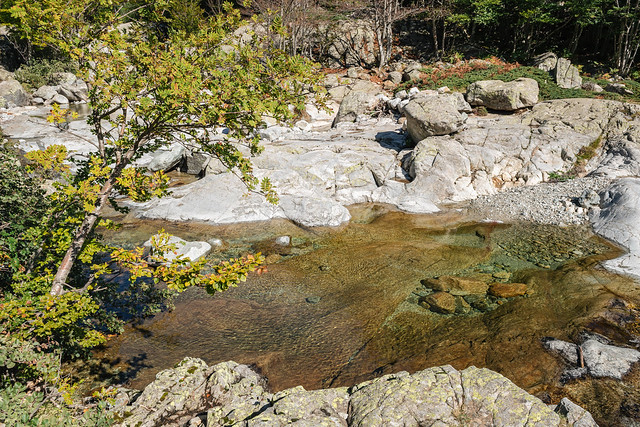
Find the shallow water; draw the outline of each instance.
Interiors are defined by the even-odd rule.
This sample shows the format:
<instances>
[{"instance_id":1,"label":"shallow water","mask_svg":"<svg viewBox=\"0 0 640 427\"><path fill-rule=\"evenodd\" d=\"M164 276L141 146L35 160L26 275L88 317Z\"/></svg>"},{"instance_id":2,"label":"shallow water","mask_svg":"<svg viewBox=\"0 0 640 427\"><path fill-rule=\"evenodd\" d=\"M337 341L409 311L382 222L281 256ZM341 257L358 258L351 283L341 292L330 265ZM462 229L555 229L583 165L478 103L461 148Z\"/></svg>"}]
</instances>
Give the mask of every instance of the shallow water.
<instances>
[{"instance_id":1,"label":"shallow water","mask_svg":"<svg viewBox=\"0 0 640 427\"><path fill-rule=\"evenodd\" d=\"M496 370L530 392L556 397L562 365L542 348L541 338L548 336L571 341L610 306L615 297L640 302L640 289L632 281L597 268L597 261L619 255L620 250L592 234L586 227L563 228L544 226L485 223L462 224L460 215L408 215L380 206L353 207L351 224L338 230L304 230L285 221L220 227L152 222L133 222L109 238L122 245L140 244L161 226L185 239L207 240L218 236L226 245L213 254L214 259L260 250L269 256L268 271L226 292L211 297L197 289L188 290L176 300L175 309L132 327L111 342L101 355L134 376L129 386L140 388L152 381L157 371L172 366L186 356L199 357L211 364L228 360L254 365L268 380L273 391L299 385L309 389L332 386L345 386L398 370L414 371L436 365L450 364L459 369L473 365ZM495 300L491 311L456 315L439 315L418 304L428 292L420 280L443 275L456 275L491 282L499 281L527 283L528 295L505 300ZM292 235L292 246L285 249L271 243L279 235ZM577 393L572 399L580 401L583 394Z\"/></svg>"}]
</instances>

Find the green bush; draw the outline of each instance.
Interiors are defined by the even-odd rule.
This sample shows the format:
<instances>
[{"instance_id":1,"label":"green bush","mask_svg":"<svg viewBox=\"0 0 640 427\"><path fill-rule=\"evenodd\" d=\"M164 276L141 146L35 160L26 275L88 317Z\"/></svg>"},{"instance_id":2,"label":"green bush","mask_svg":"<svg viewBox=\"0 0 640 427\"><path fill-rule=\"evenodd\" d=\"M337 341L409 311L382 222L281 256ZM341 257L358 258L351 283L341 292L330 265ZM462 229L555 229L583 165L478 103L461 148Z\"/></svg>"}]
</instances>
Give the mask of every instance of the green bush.
<instances>
[{"instance_id":1,"label":"green bush","mask_svg":"<svg viewBox=\"0 0 640 427\"><path fill-rule=\"evenodd\" d=\"M22 65L15 73L15 78L26 86L31 89L36 89L42 86L55 84L55 73L66 72L76 73L77 69L74 64L66 61L54 59L40 59L34 61L29 65Z\"/></svg>"},{"instance_id":2,"label":"green bush","mask_svg":"<svg viewBox=\"0 0 640 427\"><path fill-rule=\"evenodd\" d=\"M546 100L572 98L600 98L624 101L640 102L640 83L630 80L622 81L635 95L623 96L619 94L604 92L598 93L581 89L565 89L558 86L550 74L537 68L528 66L520 66L516 64L509 64L492 59L493 63L489 65L475 65L468 61L459 63L447 69L426 68L422 70L426 75L419 87L423 89L436 89L443 86L447 86L453 90L464 92L469 85L479 80L501 80L507 82L515 80L522 77L531 78L538 82L540 90L540 100ZM604 87L610 82L604 80L598 80L586 77L584 81L593 81ZM403 85L400 89L413 83Z\"/></svg>"}]
</instances>

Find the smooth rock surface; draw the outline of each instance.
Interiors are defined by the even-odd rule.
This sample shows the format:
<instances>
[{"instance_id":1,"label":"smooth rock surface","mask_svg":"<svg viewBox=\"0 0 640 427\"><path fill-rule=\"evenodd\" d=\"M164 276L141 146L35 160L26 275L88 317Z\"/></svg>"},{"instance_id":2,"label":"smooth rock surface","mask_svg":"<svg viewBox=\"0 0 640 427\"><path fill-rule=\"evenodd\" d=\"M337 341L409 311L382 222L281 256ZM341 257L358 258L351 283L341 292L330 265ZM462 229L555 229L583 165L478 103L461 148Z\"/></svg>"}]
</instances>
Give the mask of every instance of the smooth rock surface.
<instances>
[{"instance_id":1,"label":"smooth rock surface","mask_svg":"<svg viewBox=\"0 0 640 427\"><path fill-rule=\"evenodd\" d=\"M595 232L627 249L628 253L617 258L603 263L607 268L622 274L626 274L640 278L640 178L625 178L616 181L601 194L601 209L593 212L591 219Z\"/></svg>"},{"instance_id":2,"label":"smooth rock surface","mask_svg":"<svg viewBox=\"0 0 640 427\"><path fill-rule=\"evenodd\" d=\"M467 89L466 98L470 105L479 106L484 106L494 110L511 111L535 105L538 101L539 89L538 84L535 80L528 78L520 78L514 81L506 82L495 80L479 81L471 84Z\"/></svg>"}]
</instances>

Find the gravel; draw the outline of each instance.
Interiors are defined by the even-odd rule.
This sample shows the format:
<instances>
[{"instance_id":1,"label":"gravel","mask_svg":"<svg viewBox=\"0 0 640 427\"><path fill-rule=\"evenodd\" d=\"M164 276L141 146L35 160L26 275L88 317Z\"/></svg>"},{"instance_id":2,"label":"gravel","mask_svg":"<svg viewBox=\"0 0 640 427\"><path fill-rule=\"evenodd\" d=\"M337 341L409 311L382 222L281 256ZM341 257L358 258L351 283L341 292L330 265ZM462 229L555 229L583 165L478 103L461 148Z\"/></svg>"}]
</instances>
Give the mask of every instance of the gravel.
<instances>
[{"instance_id":1,"label":"gravel","mask_svg":"<svg viewBox=\"0 0 640 427\"><path fill-rule=\"evenodd\" d=\"M612 179L604 177L585 177L568 180L564 182L544 183L533 186L526 186L510 189L496 194L481 196L470 202L468 208L470 214L484 219L508 222L529 221L544 224L558 225L562 226L587 223L589 212L593 209L600 209L596 206L585 208L578 206L578 198L589 190L599 193L609 185Z\"/></svg>"}]
</instances>

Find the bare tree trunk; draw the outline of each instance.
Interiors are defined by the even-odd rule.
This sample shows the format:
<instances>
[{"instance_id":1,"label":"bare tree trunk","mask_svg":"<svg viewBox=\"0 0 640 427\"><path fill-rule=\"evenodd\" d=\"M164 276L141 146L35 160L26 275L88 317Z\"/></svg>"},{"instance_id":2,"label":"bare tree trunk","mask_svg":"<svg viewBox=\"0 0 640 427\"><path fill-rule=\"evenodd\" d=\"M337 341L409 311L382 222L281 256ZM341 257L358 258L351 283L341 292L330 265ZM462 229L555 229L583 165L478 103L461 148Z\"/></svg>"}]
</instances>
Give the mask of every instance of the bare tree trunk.
<instances>
[{"instance_id":1,"label":"bare tree trunk","mask_svg":"<svg viewBox=\"0 0 640 427\"><path fill-rule=\"evenodd\" d=\"M129 159L125 157L120 163L116 165L107 182L102 186L98 200L93 211L85 217L82 223L77 230L71 244L64 257L55 275L51 289L50 294L54 296L58 296L64 294L64 285L85 244L86 240L94 229L101 214L106 205L117 180L128 163Z\"/></svg>"}]
</instances>

